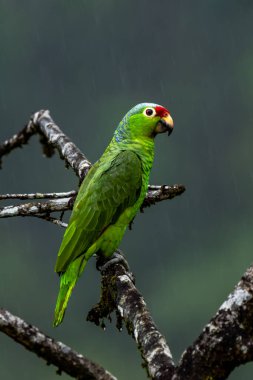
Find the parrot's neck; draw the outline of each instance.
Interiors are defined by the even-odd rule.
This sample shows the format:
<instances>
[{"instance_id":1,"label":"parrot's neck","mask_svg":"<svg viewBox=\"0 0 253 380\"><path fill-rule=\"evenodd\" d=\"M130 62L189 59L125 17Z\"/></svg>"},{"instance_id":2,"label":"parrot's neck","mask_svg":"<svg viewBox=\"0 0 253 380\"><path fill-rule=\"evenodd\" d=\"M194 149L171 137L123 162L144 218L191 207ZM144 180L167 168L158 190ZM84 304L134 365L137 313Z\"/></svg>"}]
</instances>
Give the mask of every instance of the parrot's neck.
<instances>
[{"instance_id":1,"label":"parrot's neck","mask_svg":"<svg viewBox=\"0 0 253 380\"><path fill-rule=\"evenodd\" d=\"M150 171L153 163L154 155L154 138L149 136L139 136L135 134L135 126L129 123L129 119L126 115L119 124L115 132L112 140L110 145L111 145L118 150L131 150L137 154L140 158L142 162L144 170Z\"/></svg>"},{"instance_id":2,"label":"parrot's neck","mask_svg":"<svg viewBox=\"0 0 253 380\"><path fill-rule=\"evenodd\" d=\"M112 140L107 149L107 153L112 154L116 156L120 151L126 150L130 150L137 154L141 161L142 162L143 172L149 174L153 164L154 156L154 139L149 137L135 138L127 137L118 142L117 141L115 135Z\"/></svg>"},{"instance_id":3,"label":"parrot's neck","mask_svg":"<svg viewBox=\"0 0 253 380\"><path fill-rule=\"evenodd\" d=\"M154 157L154 139L152 138L147 137L143 137L140 139L134 139L131 144L132 146L131 150L132 149L139 157L141 159L143 172L143 186L144 196L146 192L149 180L150 172L153 165Z\"/></svg>"}]
</instances>

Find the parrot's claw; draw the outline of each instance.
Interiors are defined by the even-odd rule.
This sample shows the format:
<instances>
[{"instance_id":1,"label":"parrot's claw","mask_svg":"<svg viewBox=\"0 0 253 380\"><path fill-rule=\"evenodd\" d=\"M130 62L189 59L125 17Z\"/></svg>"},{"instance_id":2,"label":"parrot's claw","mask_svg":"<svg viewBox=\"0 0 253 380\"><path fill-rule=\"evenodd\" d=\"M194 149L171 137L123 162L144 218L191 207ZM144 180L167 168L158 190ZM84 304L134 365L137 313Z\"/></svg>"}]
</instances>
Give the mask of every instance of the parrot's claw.
<instances>
[{"instance_id":1,"label":"parrot's claw","mask_svg":"<svg viewBox=\"0 0 253 380\"><path fill-rule=\"evenodd\" d=\"M96 266L99 271L103 272L108 269L108 267L114 264L118 263L122 264L125 268L128 273L130 270L128 263L125 258L121 250L118 249L118 250L113 253L113 255L108 258L102 257L103 256L98 256Z\"/></svg>"}]
</instances>

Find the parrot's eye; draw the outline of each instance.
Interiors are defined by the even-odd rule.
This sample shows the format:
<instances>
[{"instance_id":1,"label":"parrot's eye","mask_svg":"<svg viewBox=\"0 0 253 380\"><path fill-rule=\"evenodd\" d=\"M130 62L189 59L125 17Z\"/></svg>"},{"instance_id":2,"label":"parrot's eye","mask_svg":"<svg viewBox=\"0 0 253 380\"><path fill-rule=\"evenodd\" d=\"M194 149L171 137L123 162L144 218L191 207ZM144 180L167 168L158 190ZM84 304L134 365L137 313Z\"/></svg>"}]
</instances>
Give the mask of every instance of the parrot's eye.
<instances>
[{"instance_id":1,"label":"parrot's eye","mask_svg":"<svg viewBox=\"0 0 253 380\"><path fill-rule=\"evenodd\" d=\"M144 110L144 114L149 117L150 117L154 116L155 112L156 111L152 108L147 108Z\"/></svg>"}]
</instances>

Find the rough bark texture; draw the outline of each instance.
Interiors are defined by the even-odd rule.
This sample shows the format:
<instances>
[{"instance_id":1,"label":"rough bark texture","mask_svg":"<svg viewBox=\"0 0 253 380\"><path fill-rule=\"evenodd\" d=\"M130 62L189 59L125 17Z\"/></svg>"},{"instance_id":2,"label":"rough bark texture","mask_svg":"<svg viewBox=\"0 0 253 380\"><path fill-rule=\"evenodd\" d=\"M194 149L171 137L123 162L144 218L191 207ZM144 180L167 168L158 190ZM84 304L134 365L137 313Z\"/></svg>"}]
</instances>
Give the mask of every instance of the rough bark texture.
<instances>
[{"instance_id":1,"label":"rough bark texture","mask_svg":"<svg viewBox=\"0 0 253 380\"><path fill-rule=\"evenodd\" d=\"M52 212L66 211L70 209L69 202L71 198L59 198L61 199L50 200L46 202L31 202L23 204L12 206L7 206L0 209L0 217L4 217L25 216L31 216L44 214L48 214Z\"/></svg>"},{"instance_id":2,"label":"rough bark texture","mask_svg":"<svg viewBox=\"0 0 253 380\"><path fill-rule=\"evenodd\" d=\"M122 326L123 321L129 333L135 340L144 362L143 366L146 367L148 374L152 379L161 380L170 379L173 373L174 365L171 353L165 339L158 330L147 308L145 301L133 283L133 275L125 265L112 259L112 265L106 264L106 269L102 271L102 275L101 298L99 303L92 308L88 315L87 319L97 325L104 327L104 319L108 317L115 309L117 317L117 325L120 330Z\"/></svg>"},{"instance_id":3,"label":"rough bark texture","mask_svg":"<svg viewBox=\"0 0 253 380\"><path fill-rule=\"evenodd\" d=\"M116 378L97 364L91 361L64 344L56 341L42 333L39 329L32 325L28 324L18 317L5 310L0 308L0 330L7 335L26 348L45 360L46 360L47 364L52 364L59 368L58 374L62 371L66 372L70 376L80 380L116 380Z\"/></svg>"},{"instance_id":4,"label":"rough bark texture","mask_svg":"<svg viewBox=\"0 0 253 380\"><path fill-rule=\"evenodd\" d=\"M77 147L61 130L54 122L49 113L49 111L45 111L41 111L36 113L32 116L31 121L39 130L39 131L43 136L42 143L44 146L44 153L50 157L51 155L51 147L55 148L59 151L60 155L65 161L67 165L71 166L79 178L83 178L87 173L91 166L91 164L84 155Z\"/></svg>"},{"instance_id":5,"label":"rough bark texture","mask_svg":"<svg viewBox=\"0 0 253 380\"><path fill-rule=\"evenodd\" d=\"M41 216L42 214L47 215L56 212L70 210L72 209L74 200L77 193L75 190L63 193L50 193L12 194L6 194L0 195L0 200L13 199L53 199L45 202L31 202L14 206L12 205L0 208L0 217L27 216L34 216L36 215ZM171 186L165 185L167 186L156 186L156 190L149 189L142 206L142 212L143 209L163 200L170 199L182 194L185 190L184 185L175 185Z\"/></svg>"},{"instance_id":6,"label":"rough bark texture","mask_svg":"<svg viewBox=\"0 0 253 380\"><path fill-rule=\"evenodd\" d=\"M19 199L23 200L32 199L52 199L67 198L72 197L77 195L77 192L75 191L68 191L70 192L52 193L33 193L19 194L21 193L15 194L0 194L0 200L13 199Z\"/></svg>"},{"instance_id":7,"label":"rough bark texture","mask_svg":"<svg viewBox=\"0 0 253 380\"><path fill-rule=\"evenodd\" d=\"M19 147L21 148L25 143L26 145L31 136L35 134L36 130L35 126L31 123L28 124L28 125L23 128L20 132L14 135L9 139L4 142L4 143L0 145L0 169L2 166L2 158L5 154L6 155L16 148Z\"/></svg>"},{"instance_id":8,"label":"rough bark texture","mask_svg":"<svg viewBox=\"0 0 253 380\"><path fill-rule=\"evenodd\" d=\"M147 194L141 207L141 210L146 207L150 207L149 206L168 199L172 199L177 196L182 194L185 190L184 186L180 184L176 184L171 186L167 185L157 186L153 185L149 185Z\"/></svg>"},{"instance_id":9,"label":"rough bark texture","mask_svg":"<svg viewBox=\"0 0 253 380\"><path fill-rule=\"evenodd\" d=\"M211 320L197 339L183 354L173 380L204 380L220 380L227 379L229 375L235 367L253 360L253 265L245 273L235 289L221 306L217 313Z\"/></svg>"},{"instance_id":10,"label":"rough bark texture","mask_svg":"<svg viewBox=\"0 0 253 380\"><path fill-rule=\"evenodd\" d=\"M123 321L129 332L135 339L142 356L149 375L152 379L185 380L226 380L234 368L245 363L253 360L253 265L248 269L235 289L221 306L217 313L206 326L198 338L183 354L177 366L174 364L171 352L166 342L157 329L147 309L145 302L133 283L133 276L123 265L113 262L102 274L102 289L100 302L92 308L88 316L88 320L104 327L104 320L115 310L118 317L118 325L120 329Z\"/></svg>"}]
</instances>

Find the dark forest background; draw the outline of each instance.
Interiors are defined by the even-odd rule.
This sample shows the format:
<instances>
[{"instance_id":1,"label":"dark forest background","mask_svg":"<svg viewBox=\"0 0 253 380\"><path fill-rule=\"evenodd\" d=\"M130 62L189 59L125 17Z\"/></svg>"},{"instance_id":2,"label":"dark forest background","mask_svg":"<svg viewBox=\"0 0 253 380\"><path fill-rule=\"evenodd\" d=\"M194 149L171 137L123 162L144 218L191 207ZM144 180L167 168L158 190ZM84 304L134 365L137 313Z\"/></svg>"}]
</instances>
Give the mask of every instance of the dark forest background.
<instances>
[{"instance_id":1,"label":"dark forest background","mask_svg":"<svg viewBox=\"0 0 253 380\"><path fill-rule=\"evenodd\" d=\"M187 188L186 193L176 199L162 203L147 210L136 218L133 231L128 231L121 246L137 279L137 285L144 297L161 332L165 335L176 358L194 340L237 282L253 258L253 171L252 166L253 120L253 2L248 0L135 1L97 0L89 1L45 0L7 1L0 0L0 142L20 130L28 120L31 113L40 109L50 109L52 117L93 163L101 155L121 118L134 104L146 101L162 104L170 110L175 122L174 131L170 138L159 136L156 142L156 156L150 182L154 184L183 183ZM120 333L109 322L105 332L85 321L86 314L99 297L100 276L95 269L95 260L91 261L74 292L63 324L57 329L52 328L53 311L58 290L58 278L53 269L63 230L55 225L31 218L1 219L0 236L0 305L6 308L104 366L122 380L146 378L134 343L124 332ZM3 160L3 169L0 173L0 192L67 191L78 187L77 178L56 155L50 160L42 156L38 138L34 137L26 148L17 150ZM0 335L0 377L5 380L20 379L56 379L55 368L50 367L3 335ZM253 364L237 369L231 376L231 380L252 380Z\"/></svg>"}]
</instances>

